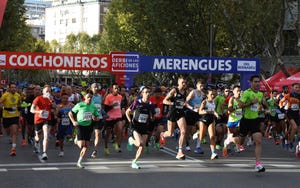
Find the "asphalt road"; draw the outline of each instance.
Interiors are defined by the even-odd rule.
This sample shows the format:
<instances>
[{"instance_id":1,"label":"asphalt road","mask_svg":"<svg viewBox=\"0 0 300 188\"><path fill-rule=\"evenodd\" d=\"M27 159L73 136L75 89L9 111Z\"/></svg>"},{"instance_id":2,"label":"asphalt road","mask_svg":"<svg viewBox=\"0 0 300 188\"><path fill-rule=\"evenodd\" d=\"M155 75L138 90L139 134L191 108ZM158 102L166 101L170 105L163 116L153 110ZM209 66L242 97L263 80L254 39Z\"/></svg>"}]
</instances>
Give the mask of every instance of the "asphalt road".
<instances>
[{"instance_id":1,"label":"asphalt road","mask_svg":"<svg viewBox=\"0 0 300 188\"><path fill-rule=\"evenodd\" d=\"M51 139L48 153L49 159L45 161L40 160L39 156L33 152L32 146L28 145L24 147L20 146L20 139L17 148L17 155L14 157L9 156L10 145L7 137L3 135L0 139L0 187L8 187L12 188L19 187L39 187L48 188L62 187L66 188L70 187L75 188L105 187L109 188L120 187L141 187L145 188L168 187L180 188L185 187L262 187L273 187L296 186L300 170L299 159L294 154L284 150L281 146L275 146L271 140L265 138L263 141L263 155L262 162L266 168L266 172L262 173L258 173L254 171L254 147L247 147L246 150L240 153L233 153L227 158L223 158L220 151L219 159L215 160L210 160L210 152L208 144L201 144L205 152L203 155L197 154L192 151L186 152L187 160L178 160L175 158L176 154L176 140L173 138L168 138L166 147L158 151L151 147L149 153L144 153L139 162L142 168L138 170L130 168L131 161L135 154L134 150L130 152L126 150L126 139L122 147L122 152L118 153L114 151L111 144L109 157L104 155L102 142L99 150L97 158L93 159L88 156L84 161L85 169L77 169L76 164L80 150L71 142L66 142L65 149L65 157L58 157L59 150L55 146L55 139ZM191 142L192 150L195 143ZM89 153L93 152L90 148Z\"/></svg>"}]
</instances>

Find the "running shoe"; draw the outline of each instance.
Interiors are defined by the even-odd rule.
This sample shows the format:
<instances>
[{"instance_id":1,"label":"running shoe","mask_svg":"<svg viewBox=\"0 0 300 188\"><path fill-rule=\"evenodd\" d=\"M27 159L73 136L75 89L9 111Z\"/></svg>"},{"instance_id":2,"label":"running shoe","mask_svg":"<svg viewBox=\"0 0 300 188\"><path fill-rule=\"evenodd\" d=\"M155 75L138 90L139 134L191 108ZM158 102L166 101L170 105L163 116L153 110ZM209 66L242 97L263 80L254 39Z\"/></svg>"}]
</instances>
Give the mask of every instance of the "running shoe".
<instances>
[{"instance_id":1,"label":"running shoe","mask_svg":"<svg viewBox=\"0 0 300 188\"><path fill-rule=\"evenodd\" d=\"M190 146L186 146L186 151L191 151L191 150Z\"/></svg>"},{"instance_id":2,"label":"running shoe","mask_svg":"<svg viewBox=\"0 0 300 188\"><path fill-rule=\"evenodd\" d=\"M131 166L133 169L140 169L141 168L135 160L133 160Z\"/></svg>"},{"instance_id":3,"label":"running shoe","mask_svg":"<svg viewBox=\"0 0 300 188\"><path fill-rule=\"evenodd\" d=\"M218 158L218 154L214 152L213 152L211 156L211 160L217 159Z\"/></svg>"},{"instance_id":4,"label":"running shoe","mask_svg":"<svg viewBox=\"0 0 300 188\"><path fill-rule=\"evenodd\" d=\"M185 160L185 156L182 152L178 152L177 157L176 155L176 159L181 160Z\"/></svg>"},{"instance_id":5,"label":"running shoe","mask_svg":"<svg viewBox=\"0 0 300 188\"><path fill-rule=\"evenodd\" d=\"M279 145L279 141L276 139L274 142L275 145Z\"/></svg>"},{"instance_id":6,"label":"running shoe","mask_svg":"<svg viewBox=\"0 0 300 188\"><path fill-rule=\"evenodd\" d=\"M133 147L133 143L134 141L133 137L129 137L128 139L127 148L128 151L132 151Z\"/></svg>"},{"instance_id":7,"label":"running shoe","mask_svg":"<svg viewBox=\"0 0 300 188\"><path fill-rule=\"evenodd\" d=\"M238 147L240 152L244 151L245 149L243 145L239 145Z\"/></svg>"},{"instance_id":8,"label":"running shoe","mask_svg":"<svg viewBox=\"0 0 300 188\"><path fill-rule=\"evenodd\" d=\"M222 151L223 157L227 158L228 156L228 151L226 147L224 147Z\"/></svg>"},{"instance_id":9,"label":"running shoe","mask_svg":"<svg viewBox=\"0 0 300 188\"><path fill-rule=\"evenodd\" d=\"M216 147L217 150L221 150L222 149L221 145L217 144Z\"/></svg>"},{"instance_id":10,"label":"running shoe","mask_svg":"<svg viewBox=\"0 0 300 188\"><path fill-rule=\"evenodd\" d=\"M206 144L207 142L206 138L203 138L202 143L202 144Z\"/></svg>"},{"instance_id":11,"label":"running shoe","mask_svg":"<svg viewBox=\"0 0 300 188\"><path fill-rule=\"evenodd\" d=\"M42 160L47 160L48 158L47 154L45 153L47 152L43 152L42 156L41 157Z\"/></svg>"},{"instance_id":12,"label":"running shoe","mask_svg":"<svg viewBox=\"0 0 300 188\"><path fill-rule=\"evenodd\" d=\"M83 162L77 162L77 165L75 165L79 168L84 168L83 164L81 163Z\"/></svg>"},{"instance_id":13,"label":"running shoe","mask_svg":"<svg viewBox=\"0 0 300 188\"><path fill-rule=\"evenodd\" d=\"M197 131L197 132L193 134L192 138L194 139L192 140L197 140L199 137L199 131Z\"/></svg>"},{"instance_id":14,"label":"running shoe","mask_svg":"<svg viewBox=\"0 0 300 188\"><path fill-rule=\"evenodd\" d=\"M97 154L97 150L94 150L91 155L91 158L96 158Z\"/></svg>"},{"instance_id":15,"label":"running shoe","mask_svg":"<svg viewBox=\"0 0 300 188\"><path fill-rule=\"evenodd\" d=\"M113 143L113 146L115 150L116 151L120 153L121 151L118 144L117 143Z\"/></svg>"},{"instance_id":16,"label":"running shoe","mask_svg":"<svg viewBox=\"0 0 300 188\"><path fill-rule=\"evenodd\" d=\"M104 148L104 152L106 156L110 154L109 148Z\"/></svg>"},{"instance_id":17,"label":"running shoe","mask_svg":"<svg viewBox=\"0 0 300 188\"><path fill-rule=\"evenodd\" d=\"M147 153L149 153L149 146L145 146L144 152Z\"/></svg>"},{"instance_id":18,"label":"running shoe","mask_svg":"<svg viewBox=\"0 0 300 188\"><path fill-rule=\"evenodd\" d=\"M158 151L160 148L160 144L156 142L154 144L155 149Z\"/></svg>"},{"instance_id":19,"label":"running shoe","mask_svg":"<svg viewBox=\"0 0 300 188\"><path fill-rule=\"evenodd\" d=\"M40 153L40 144L35 142L34 145L34 153Z\"/></svg>"},{"instance_id":20,"label":"running shoe","mask_svg":"<svg viewBox=\"0 0 300 188\"><path fill-rule=\"evenodd\" d=\"M64 155L64 151L60 151L58 155L59 157L63 157Z\"/></svg>"},{"instance_id":21,"label":"running shoe","mask_svg":"<svg viewBox=\"0 0 300 188\"><path fill-rule=\"evenodd\" d=\"M165 146L166 145L166 141L164 137L163 136L163 131L160 135L160 140L159 141L161 146Z\"/></svg>"},{"instance_id":22,"label":"running shoe","mask_svg":"<svg viewBox=\"0 0 300 188\"><path fill-rule=\"evenodd\" d=\"M254 145L254 144L251 138L250 139L249 137L246 145L250 147L250 146Z\"/></svg>"},{"instance_id":23,"label":"running shoe","mask_svg":"<svg viewBox=\"0 0 300 188\"><path fill-rule=\"evenodd\" d=\"M21 144L23 147L26 146L26 140L24 139L23 138Z\"/></svg>"},{"instance_id":24,"label":"running shoe","mask_svg":"<svg viewBox=\"0 0 300 188\"><path fill-rule=\"evenodd\" d=\"M10 152L10 156L16 156L16 149L14 148L12 148Z\"/></svg>"},{"instance_id":25,"label":"running shoe","mask_svg":"<svg viewBox=\"0 0 300 188\"><path fill-rule=\"evenodd\" d=\"M288 148L289 152L293 153L294 151L295 153L295 149L293 145L293 144L289 144Z\"/></svg>"},{"instance_id":26,"label":"running shoe","mask_svg":"<svg viewBox=\"0 0 300 188\"><path fill-rule=\"evenodd\" d=\"M204 152L201 147L196 147L194 151L194 153L203 154L204 154Z\"/></svg>"},{"instance_id":27,"label":"running shoe","mask_svg":"<svg viewBox=\"0 0 300 188\"><path fill-rule=\"evenodd\" d=\"M300 148L298 144L296 147L296 157L300 158Z\"/></svg>"},{"instance_id":28,"label":"running shoe","mask_svg":"<svg viewBox=\"0 0 300 188\"><path fill-rule=\"evenodd\" d=\"M265 168L260 164L259 164L255 166L255 171L260 172L265 172Z\"/></svg>"}]
</instances>

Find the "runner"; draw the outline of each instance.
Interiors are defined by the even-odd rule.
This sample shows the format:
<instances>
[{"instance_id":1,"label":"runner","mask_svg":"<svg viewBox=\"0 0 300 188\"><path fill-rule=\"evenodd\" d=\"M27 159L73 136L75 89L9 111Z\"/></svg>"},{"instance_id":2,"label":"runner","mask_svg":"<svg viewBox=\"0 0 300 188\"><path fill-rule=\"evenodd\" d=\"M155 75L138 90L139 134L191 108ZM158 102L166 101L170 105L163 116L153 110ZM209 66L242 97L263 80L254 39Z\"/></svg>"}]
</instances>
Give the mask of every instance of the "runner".
<instances>
[{"instance_id":1,"label":"runner","mask_svg":"<svg viewBox=\"0 0 300 188\"><path fill-rule=\"evenodd\" d=\"M51 120L51 112L52 108L55 108L56 104L51 102L51 93L50 95L51 90L50 86L46 85L45 85L42 91L43 96L39 96L35 98L33 102L31 107L30 112L34 114L34 118L35 138L34 150L35 154L40 152L40 147L41 133L43 133L43 152L41 156L42 160L47 160L48 158L47 153L46 153L48 149L48 142L49 138L48 137L51 126L50 122Z\"/></svg>"},{"instance_id":2,"label":"runner","mask_svg":"<svg viewBox=\"0 0 300 188\"><path fill-rule=\"evenodd\" d=\"M105 154L108 155L110 154L108 147L108 141L113 130L116 137L114 137L114 141L113 145L116 152L121 152L120 145L121 147L122 138L122 134L124 125L122 122L122 113L121 108L122 96L118 93L119 87L117 83L113 83L111 87L111 92L106 96L104 100L104 104L105 112L110 116L106 119L105 124L105 132L106 130L105 139Z\"/></svg>"},{"instance_id":3,"label":"runner","mask_svg":"<svg viewBox=\"0 0 300 188\"><path fill-rule=\"evenodd\" d=\"M255 170L258 172L263 172L266 170L265 169L261 163L262 147L262 136L258 114L259 109L261 105L265 105L268 109L268 106L266 102L262 92L259 91L260 83L260 77L257 75L255 75L250 77L250 88L243 92L243 93L240 100L239 106L244 109L244 114L242 120L241 118L240 127L240 135L241 143L239 144L243 144L245 138L250 131L250 135L251 134L255 144L255 155L256 159Z\"/></svg>"},{"instance_id":4,"label":"runner","mask_svg":"<svg viewBox=\"0 0 300 188\"><path fill-rule=\"evenodd\" d=\"M68 115L68 114L74 106L73 103L69 102L68 99L68 94L64 93L62 93L61 96L61 103L59 104L56 112L57 116L57 133L56 137L58 141L59 140L60 151L58 155L61 157L65 156L64 155L64 141L65 137L69 138L72 137L73 130L73 126Z\"/></svg>"},{"instance_id":5,"label":"runner","mask_svg":"<svg viewBox=\"0 0 300 188\"><path fill-rule=\"evenodd\" d=\"M200 106L199 109L199 114L202 116L199 123L200 131L199 138L201 142L205 135L207 130L208 130L210 141L211 156L211 160L217 159L218 155L216 151L216 146L215 127L215 118L219 119L221 117L217 114L216 110L216 106L214 102L214 99L217 93L215 89L208 89L207 92L206 99L202 101Z\"/></svg>"},{"instance_id":6,"label":"runner","mask_svg":"<svg viewBox=\"0 0 300 188\"><path fill-rule=\"evenodd\" d=\"M179 77L178 80L178 86L171 89L170 91L164 99L163 103L167 105L171 106L171 108L168 114L168 121L167 123L168 129L166 132L162 132L160 136L160 141L161 145L165 145L165 138L168 137L172 136L175 126L176 122L180 130L180 134L178 144L178 152L176 158L184 160L185 156L182 149L184 140L185 140L186 128L185 109L185 105L186 97L187 93L185 89L186 87L186 81L183 77Z\"/></svg>"},{"instance_id":7,"label":"runner","mask_svg":"<svg viewBox=\"0 0 300 188\"><path fill-rule=\"evenodd\" d=\"M224 141L223 154L224 157L227 157L228 153L228 145L232 142L236 145L235 147L235 151L239 153L240 149L239 143L240 143L238 135L239 133L239 127L240 121L243 115L242 108L240 108L239 103L239 102L241 95L241 90L240 86L237 85L233 87L233 94L235 94L231 97L230 98L228 104L228 110L229 116L227 126L227 137Z\"/></svg>"},{"instance_id":8,"label":"runner","mask_svg":"<svg viewBox=\"0 0 300 188\"><path fill-rule=\"evenodd\" d=\"M203 154L204 153L201 147L201 142L199 139L199 134L200 126L199 121L201 117L201 116L199 113L199 108L203 100L206 97L204 92L204 88L205 84L203 80L199 80L196 84L196 89L193 89L188 95L186 100L187 104L186 103L188 110L186 110L187 132L190 132L186 134L191 134L192 132L191 128L195 127L195 125L198 125L197 129L198 129L194 135L193 138L196 139L196 146L194 150L195 153Z\"/></svg>"},{"instance_id":9,"label":"runner","mask_svg":"<svg viewBox=\"0 0 300 188\"><path fill-rule=\"evenodd\" d=\"M11 136L12 144L11 150L10 153L11 156L16 156L16 148L18 132L19 121L20 113L19 109L20 109L21 102L21 98L20 94L16 92L16 84L14 83L10 83L9 86L8 90L1 96L0 101L0 105L2 105L3 109L2 115L3 119L3 126L6 130L9 136Z\"/></svg>"},{"instance_id":10,"label":"runner","mask_svg":"<svg viewBox=\"0 0 300 188\"><path fill-rule=\"evenodd\" d=\"M84 168L82 161L88 149L90 142L91 136L93 129L94 128L90 125L92 124L92 120L97 121L99 121L99 115L97 107L93 104L92 103L93 92L89 89L84 97L84 101L77 103L68 114L71 121L74 126L78 128L77 139L78 139L77 144L80 149L81 149L78 161L77 162L77 167L80 168Z\"/></svg>"},{"instance_id":11,"label":"runner","mask_svg":"<svg viewBox=\"0 0 300 188\"><path fill-rule=\"evenodd\" d=\"M295 148L293 143L296 132L299 131L300 122L299 115L300 95L300 83L296 83L292 84L292 92L288 94L284 95L284 97L280 100L279 105L286 109L287 109L287 115L289 126L288 133L289 131L288 140L288 150L291 152L295 152Z\"/></svg>"},{"instance_id":12,"label":"runner","mask_svg":"<svg viewBox=\"0 0 300 188\"><path fill-rule=\"evenodd\" d=\"M142 99L138 99L134 101L126 111L126 116L129 122L131 122L132 135L128 140L128 150L131 151L133 143L138 149L136 153L136 155L133 161L132 162L131 167L136 169L140 169L140 167L137 162L141 155L144 149L146 144L147 138L150 132L150 121L153 121L155 112L153 104L149 101L150 92L150 88L148 87L144 87L141 91ZM131 112L134 112L132 118L131 116Z\"/></svg>"}]
</instances>

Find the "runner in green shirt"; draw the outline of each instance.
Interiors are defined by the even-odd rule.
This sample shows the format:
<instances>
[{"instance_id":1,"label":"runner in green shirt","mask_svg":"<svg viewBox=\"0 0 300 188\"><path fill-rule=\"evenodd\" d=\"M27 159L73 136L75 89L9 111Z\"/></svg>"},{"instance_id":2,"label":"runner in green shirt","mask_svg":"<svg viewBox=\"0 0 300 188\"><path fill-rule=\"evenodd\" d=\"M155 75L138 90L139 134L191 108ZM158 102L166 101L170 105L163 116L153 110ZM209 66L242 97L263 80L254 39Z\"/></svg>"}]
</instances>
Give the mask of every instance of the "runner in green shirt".
<instances>
[{"instance_id":1,"label":"runner in green shirt","mask_svg":"<svg viewBox=\"0 0 300 188\"><path fill-rule=\"evenodd\" d=\"M262 135L260 127L260 122L258 117L258 113L262 106L268 107L262 92L259 91L260 87L260 77L257 75L255 75L250 77L250 88L243 92L243 93L241 97L239 107L240 105L243 109L244 113L242 120L241 118L240 127L241 145L244 141L244 139L247 135L249 133L251 134L255 143L255 153L256 161L255 170L258 172L264 172L265 170L260 161L261 161L262 145L261 146L262 139Z\"/></svg>"},{"instance_id":2,"label":"runner in green shirt","mask_svg":"<svg viewBox=\"0 0 300 188\"><path fill-rule=\"evenodd\" d=\"M78 142L77 143L78 147L81 148L79 159L77 163L77 167L82 168L84 168L82 164L83 157L84 157L87 151L88 147L90 143L91 136L93 129L92 125L91 127L92 120L97 121L99 121L99 115L97 107L92 103L91 102L93 94L94 93L90 90L89 89L84 97L84 101L81 102L76 104L69 113L70 120L72 121L73 125L73 126L77 127L78 130L77 137ZM76 115L76 118L73 116Z\"/></svg>"}]
</instances>

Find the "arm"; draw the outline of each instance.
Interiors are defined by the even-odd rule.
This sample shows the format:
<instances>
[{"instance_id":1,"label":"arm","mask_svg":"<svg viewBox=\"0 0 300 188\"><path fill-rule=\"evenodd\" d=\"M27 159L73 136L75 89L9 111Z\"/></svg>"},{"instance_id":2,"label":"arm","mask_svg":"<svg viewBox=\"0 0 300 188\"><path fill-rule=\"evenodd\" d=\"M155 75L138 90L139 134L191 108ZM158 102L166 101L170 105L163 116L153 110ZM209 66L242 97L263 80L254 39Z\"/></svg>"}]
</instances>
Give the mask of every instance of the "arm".
<instances>
[{"instance_id":1,"label":"arm","mask_svg":"<svg viewBox=\"0 0 300 188\"><path fill-rule=\"evenodd\" d=\"M186 99L186 107L189 109L193 110L194 109L193 106L192 106L189 104L187 103L190 101L194 98L194 90L192 90L188 95Z\"/></svg>"},{"instance_id":2,"label":"arm","mask_svg":"<svg viewBox=\"0 0 300 188\"><path fill-rule=\"evenodd\" d=\"M75 125L75 127L78 126L78 123L75 119L73 115L73 113L71 110L68 114L69 117L74 127Z\"/></svg>"},{"instance_id":3,"label":"arm","mask_svg":"<svg viewBox=\"0 0 300 188\"><path fill-rule=\"evenodd\" d=\"M170 105L174 105L173 101L172 103L171 100L172 96L173 97L176 92L175 88L173 88L167 95L164 99L163 102L163 104Z\"/></svg>"}]
</instances>

